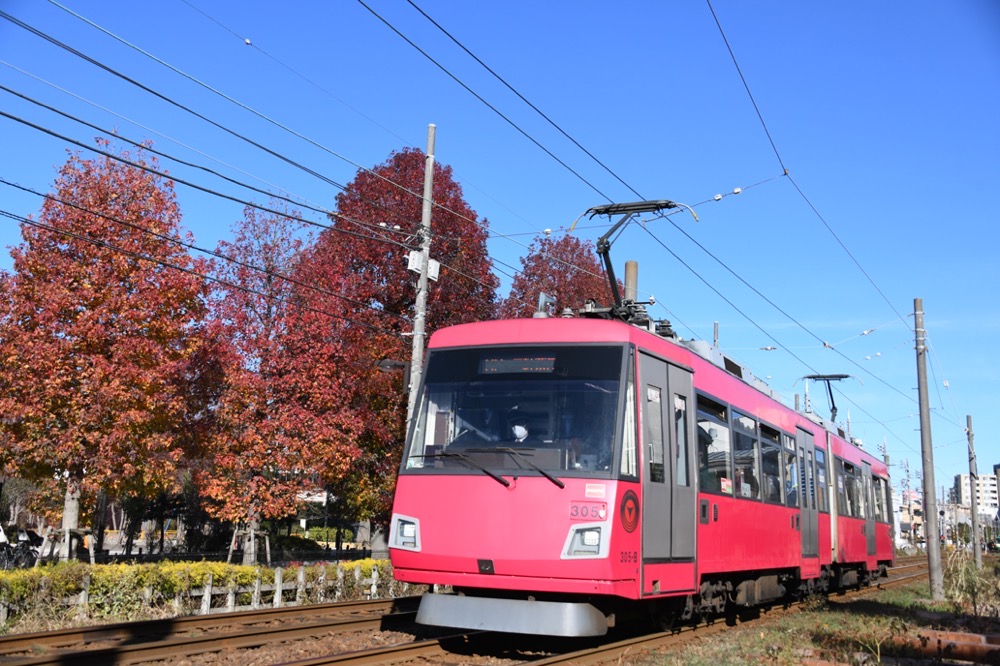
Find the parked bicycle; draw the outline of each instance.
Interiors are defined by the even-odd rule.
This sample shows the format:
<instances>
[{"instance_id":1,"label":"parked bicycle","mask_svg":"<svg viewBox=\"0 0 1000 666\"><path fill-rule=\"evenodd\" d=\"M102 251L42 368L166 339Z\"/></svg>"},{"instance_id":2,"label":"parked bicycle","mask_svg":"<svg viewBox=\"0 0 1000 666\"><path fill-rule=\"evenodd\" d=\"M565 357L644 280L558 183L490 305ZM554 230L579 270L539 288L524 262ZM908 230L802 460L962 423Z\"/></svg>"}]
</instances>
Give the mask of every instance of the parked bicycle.
<instances>
[{"instance_id":1,"label":"parked bicycle","mask_svg":"<svg viewBox=\"0 0 1000 666\"><path fill-rule=\"evenodd\" d=\"M0 569L6 570L18 568L30 568L34 565L38 557L38 551L27 541L20 541L13 545L9 543L0 543Z\"/></svg>"}]
</instances>

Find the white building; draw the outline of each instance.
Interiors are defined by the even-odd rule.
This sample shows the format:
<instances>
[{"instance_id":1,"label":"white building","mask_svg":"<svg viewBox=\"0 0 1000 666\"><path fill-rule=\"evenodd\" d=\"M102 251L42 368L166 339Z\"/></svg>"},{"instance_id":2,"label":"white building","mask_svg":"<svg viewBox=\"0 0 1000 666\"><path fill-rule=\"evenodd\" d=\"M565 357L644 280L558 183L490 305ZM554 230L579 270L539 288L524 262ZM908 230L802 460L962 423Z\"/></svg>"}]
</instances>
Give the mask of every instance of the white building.
<instances>
[{"instance_id":1,"label":"white building","mask_svg":"<svg viewBox=\"0 0 1000 666\"><path fill-rule=\"evenodd\" d=\"M992 516L996 516L1000 507L1000 497L998 497L998 479L997 475L980 473L977 478L976 489L977 493L976 497L978 513L981 515L986 514ZM971 493L970 474L956 475L954 489L958 504L964 507L971 507L972 498Z\"/></svg>"}]
</instances>

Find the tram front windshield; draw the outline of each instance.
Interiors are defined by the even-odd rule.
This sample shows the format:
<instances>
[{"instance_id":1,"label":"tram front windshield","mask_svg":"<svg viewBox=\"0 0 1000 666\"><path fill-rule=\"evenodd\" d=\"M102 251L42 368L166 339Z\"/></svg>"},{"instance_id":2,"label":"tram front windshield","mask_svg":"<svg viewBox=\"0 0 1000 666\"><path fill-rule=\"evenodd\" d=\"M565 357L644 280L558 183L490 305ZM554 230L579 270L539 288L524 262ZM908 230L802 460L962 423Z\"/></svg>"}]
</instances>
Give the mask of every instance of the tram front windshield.
<instances>
[{"instance_id":1,"label":"tram front windshield","mask_svg":"<svg viewBox=\"0 0 1000 666\"><path fill-rule=\"evenodd\" d=\"M622 346L563 345L552 346L469 348L432 351L429 356L414 429L405 458L404 472L463 473L519 473L534 470L546 476L605 473L612 468L614 446L622 409L620 402L624 350Z\"/></svg>"}]
</instances>

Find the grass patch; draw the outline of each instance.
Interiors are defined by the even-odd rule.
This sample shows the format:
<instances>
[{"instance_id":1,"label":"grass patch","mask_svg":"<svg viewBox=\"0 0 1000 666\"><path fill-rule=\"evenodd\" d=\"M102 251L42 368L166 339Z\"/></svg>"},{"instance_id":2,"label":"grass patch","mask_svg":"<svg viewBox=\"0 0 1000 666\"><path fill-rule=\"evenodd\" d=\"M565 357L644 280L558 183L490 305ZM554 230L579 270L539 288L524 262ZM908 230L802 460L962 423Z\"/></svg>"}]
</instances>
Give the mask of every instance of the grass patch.
<instances>
[{"instance_id":1,"label":"grass patch","mask_svg":"<svg viewBox=\"0 0 1000 666\"><path fill-rule=\"evenodd\" d=\"M922 628L1000 634L998 614L1000 595L1000 560L991 558L980 572L957 560L949 561L945 574L946 601L932 602L928 582L918 582L876 593L863 599L849 600L843 597L814 597L807 600L802 611L770 617L765 613L759 621L734 627L724 633L697 641L674 651L656 651L633 655L621 663L633 666L725 666L752 663L787 665L800 664L806 660L827 660L840 663L860 664L877 663L888 655L895 639L913 635ZM941 662L912 660L912 664Z\"/></svg>"}]
</instances>

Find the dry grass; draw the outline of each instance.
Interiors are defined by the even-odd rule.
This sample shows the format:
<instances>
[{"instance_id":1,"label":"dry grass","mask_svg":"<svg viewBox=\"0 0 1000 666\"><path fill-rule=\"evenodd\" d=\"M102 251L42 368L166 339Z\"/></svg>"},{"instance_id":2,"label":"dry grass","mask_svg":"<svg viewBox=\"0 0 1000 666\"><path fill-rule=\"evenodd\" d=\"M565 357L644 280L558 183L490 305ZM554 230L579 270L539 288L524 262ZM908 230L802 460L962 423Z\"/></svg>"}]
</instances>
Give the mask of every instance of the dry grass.
<instances>
[{"instance_id":1,"label":"dry grass","mask_svg":"<svg viewBox=\"0 0 1000 666\"><path fill-rule=\"evenodd\" d=\"M690 644L675 652L661 651L637 655L625 662L631 666L726 666L752 663L782 665L800 664L809 660L823 660L844 664L874 664L887 657L893 639L910 635L922 628L946 629L979 633L1000 634L1000 620L997 616L997 601L1000 597L1000 562L988 561L982 572L970 572L967 568L950 566L945 577L947 601L931 602L928 583L924 582L884 591L864 599L852 600L836 597L811 599L802 612L769 617L765 613L760 620L737 626L719 635ZM941 663L909 659L908 664Z\"/></svg>"}]
</instances>

